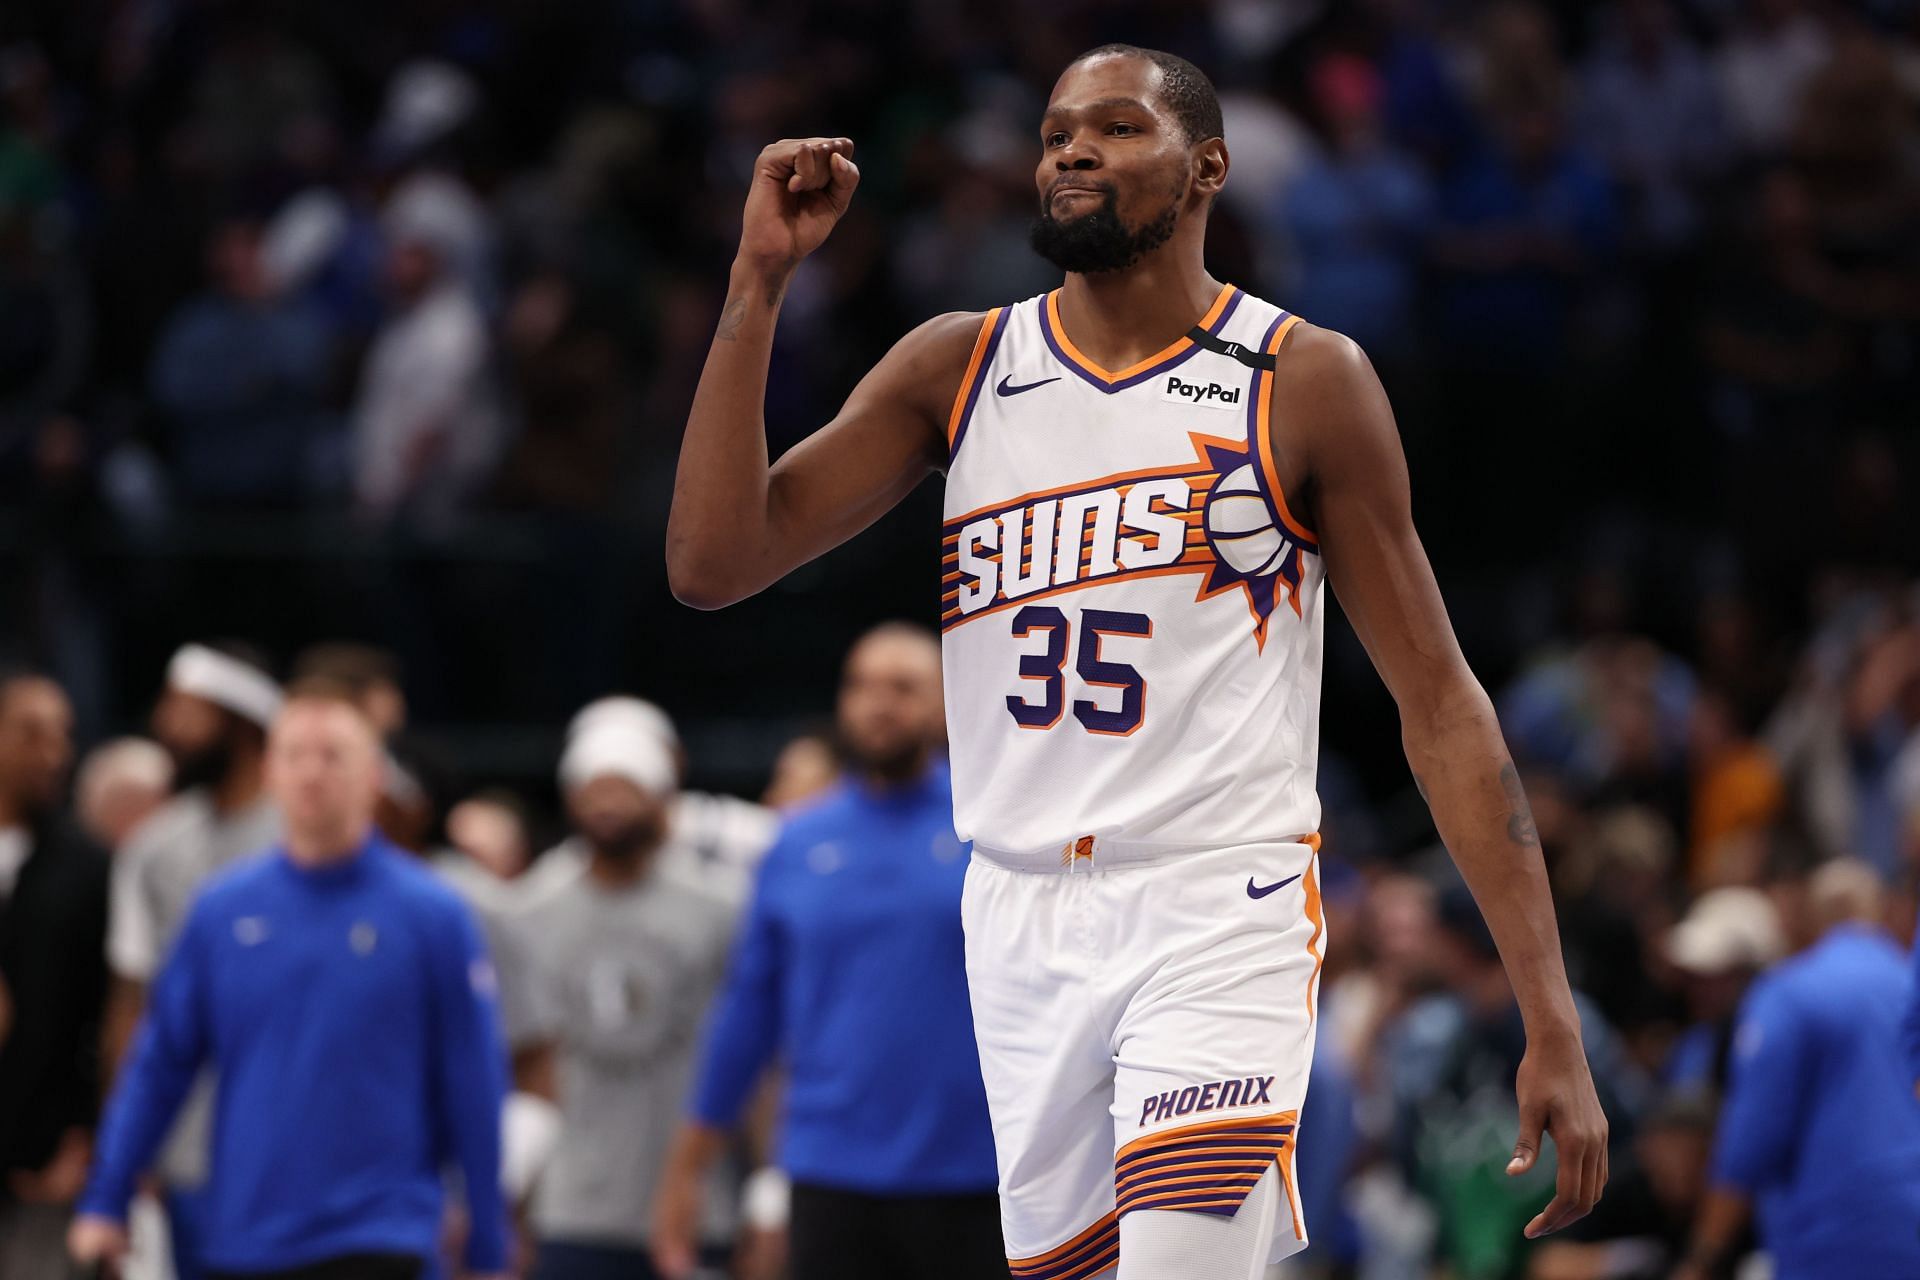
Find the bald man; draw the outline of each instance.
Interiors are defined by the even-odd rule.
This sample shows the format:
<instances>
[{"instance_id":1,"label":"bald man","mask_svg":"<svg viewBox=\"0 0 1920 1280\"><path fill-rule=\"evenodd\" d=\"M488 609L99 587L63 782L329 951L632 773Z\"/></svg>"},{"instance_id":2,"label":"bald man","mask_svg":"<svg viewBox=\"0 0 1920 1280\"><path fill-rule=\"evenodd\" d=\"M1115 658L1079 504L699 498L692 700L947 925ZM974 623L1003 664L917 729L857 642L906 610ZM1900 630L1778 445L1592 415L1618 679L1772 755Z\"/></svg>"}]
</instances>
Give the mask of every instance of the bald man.
<instances>
[{"instance_id":1,"label":"bald man","mask_svg":"<svg viewBox=\"0 0 1920 1280\"><path fill-rule=\"evenodd\" d=\"M933 636L920 628L891 623L864 636L846 661L835 716L846 772L831 789L794 812L762 865L720 1000L710 1021L703 1059L656 1213L654 1251L661 1274L675 1280L690 1273L703 1172L720 1153L772 1060L785 1066L780 1164L793 1180L789 1273L793 1280L944 1280L1008 1275L999 1225L993 1145L967 993L960 903L967 859L954 829L949 771L934 751L942 718L940 654Z\"/></svg>"},{"instance_id":2,"label":"bald man","mask_svg":"<svg viewBox=\"0 0 1920 1280\"><path fill-rule=\"evenodd\" d=\"M444 1166L460 1166L468 1204L467 1274L475 1278L504 1273L507 1225L499 1191L500 1116L507 1067L491 968L474 922L452 892L373 829L384 763L376 730L342 689L311 684L291 690L272 724L266 756L266 782L285 819L282 843L217 875L195 902L163 968L103 1124L92 1177L70 1236L71 1253L85 1265L125 1253L127 1203L200 1068L211 1065L218 1077L203 1256L210 1276L312 1280L409 1280L422 1274L438 1249Z\"/></svg>"}]
</instances>

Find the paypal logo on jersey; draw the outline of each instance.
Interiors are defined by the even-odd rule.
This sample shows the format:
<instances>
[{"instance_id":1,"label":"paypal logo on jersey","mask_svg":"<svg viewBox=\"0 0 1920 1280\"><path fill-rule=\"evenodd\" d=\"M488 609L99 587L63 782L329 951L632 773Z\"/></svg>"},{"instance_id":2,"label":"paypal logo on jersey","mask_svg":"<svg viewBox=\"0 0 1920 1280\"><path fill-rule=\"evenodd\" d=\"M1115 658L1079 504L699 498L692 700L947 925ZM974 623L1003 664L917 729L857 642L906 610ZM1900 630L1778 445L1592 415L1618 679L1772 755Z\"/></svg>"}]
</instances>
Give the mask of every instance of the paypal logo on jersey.
<instances>
[{"instance_id":1,"label":"paypal logo on jersey","mask_svg":"<svg viewBox=\"0 0 1920 1280\"><path fill-rule=\"evenodd\" d=\"M1234 409L1241 406L1244 388L1225 386L1217 382L1188 382L1175 375L1169 375L1161 393L1161 399L1184 405L1221 409Z\"/></svg>"}]
</instances>

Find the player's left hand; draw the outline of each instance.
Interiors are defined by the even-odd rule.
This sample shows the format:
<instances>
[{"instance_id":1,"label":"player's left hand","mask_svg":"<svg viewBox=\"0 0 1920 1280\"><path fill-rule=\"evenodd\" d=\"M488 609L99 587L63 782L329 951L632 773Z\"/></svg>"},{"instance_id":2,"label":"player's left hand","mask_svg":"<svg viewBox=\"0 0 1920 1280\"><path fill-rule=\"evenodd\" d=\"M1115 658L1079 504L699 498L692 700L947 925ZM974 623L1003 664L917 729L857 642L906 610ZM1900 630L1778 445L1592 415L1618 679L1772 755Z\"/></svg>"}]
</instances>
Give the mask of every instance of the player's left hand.
<instances>
[{"instance_id":1,"label":"player's left hand","mask_svg":"<svg viewBox=\"0 0 1920 1280\"><path fill-rule=\"evenodd\" d=\"M1578 1035L1571 1035L1551 1041L1531 1041L1517 1073L1516 1090L1519 1106L1519 1136L1506 1171L1511 1177L1523 1174L1536 1164L1544 1134L1552 1137L1557 1150L1558 1166L1555 1198L1525 1227L1525 1237L1534 1239L1565 1227L1585 1216L1600 1199L1608 1176L1608 1123L1601 1108Z\"/></svg>"}]
</instances>

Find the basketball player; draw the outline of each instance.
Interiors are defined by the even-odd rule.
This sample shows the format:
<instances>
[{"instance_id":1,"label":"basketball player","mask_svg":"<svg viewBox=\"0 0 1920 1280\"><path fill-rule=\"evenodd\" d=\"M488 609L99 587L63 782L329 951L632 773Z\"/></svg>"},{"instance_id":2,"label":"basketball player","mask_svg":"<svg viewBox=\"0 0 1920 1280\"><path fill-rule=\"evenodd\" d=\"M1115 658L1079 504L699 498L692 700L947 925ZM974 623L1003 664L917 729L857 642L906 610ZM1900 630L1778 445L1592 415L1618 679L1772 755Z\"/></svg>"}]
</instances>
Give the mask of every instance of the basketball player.
<instances>
[{"instance_id":1,"label":"basketball player","mask_svg":"<svg viewBox=\"0 0 1920 1280\"><path fill-rule=\"evenodd\" d=\"M859 384L836 419L769 466L762 414L773 329L791 273L844 215L859 178L847 138L777 141L758 156L730 290L686 429L668 538L669 575L683 602L713 609L752 594L863 529L935 469L946 472L941 603L957 831L975 843L963 903L971 997L996 1138L1005 1242L1017 1280L1249 1278L1305 1244L1291 1152L1309 1064L1324 930L1318 888L1315 784L1325 576L1400 706L1407 756L1447 844L1488 919L1522 1010L1530 1043L1517 1079L1520 1131L1508 1172L1526 1173L1548 1133L1558 1147L1557 1193L1525 1230L1536 1237L1583 1216L1605 1184L1607 1129L1585 1061L1534 824L1487 697L1462 659L1411 517L1405 461L1383 389L1355 344L1207 275L1203 250L1208 214L1230 165L1213 87L1191 63L1155 51L1104 45L1067 67L1040 122L1034 247L1067 274L1061 289L979 315L940 315L903 338Z\"/></svg>"}]
</instances>

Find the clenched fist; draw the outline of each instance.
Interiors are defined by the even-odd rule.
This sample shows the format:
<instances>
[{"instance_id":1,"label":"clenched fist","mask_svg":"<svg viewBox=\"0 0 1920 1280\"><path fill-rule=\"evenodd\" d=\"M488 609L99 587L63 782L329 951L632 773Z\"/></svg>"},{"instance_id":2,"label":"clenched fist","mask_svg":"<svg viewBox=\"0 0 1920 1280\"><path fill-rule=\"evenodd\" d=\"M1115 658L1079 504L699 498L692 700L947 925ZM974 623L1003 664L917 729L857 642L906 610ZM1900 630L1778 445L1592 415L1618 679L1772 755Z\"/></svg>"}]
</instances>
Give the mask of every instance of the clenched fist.
<instances>
[{"instance_id":1,"label":"clenched fist","mask_svg":"<svg viewBox=\"0 0 1920 1280\"><path fill-rule=\"evenodd\" d=\"M852 159L853 143L847 138L785 139L765 147L757 158L744 212L739 255L743 262L764 273L781 274L789 271L822 243L849 205L860 174Z\"/></svg>"}]
</instances>

